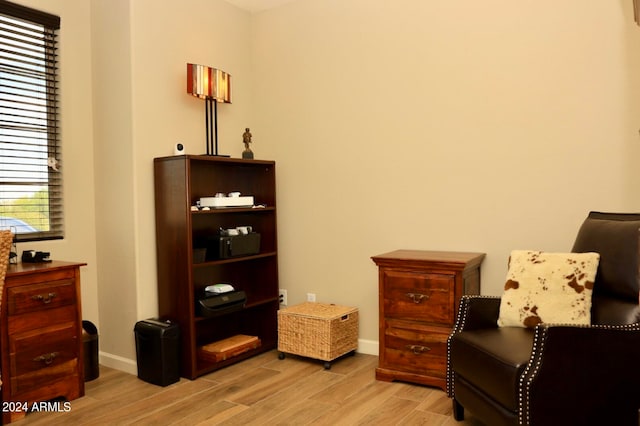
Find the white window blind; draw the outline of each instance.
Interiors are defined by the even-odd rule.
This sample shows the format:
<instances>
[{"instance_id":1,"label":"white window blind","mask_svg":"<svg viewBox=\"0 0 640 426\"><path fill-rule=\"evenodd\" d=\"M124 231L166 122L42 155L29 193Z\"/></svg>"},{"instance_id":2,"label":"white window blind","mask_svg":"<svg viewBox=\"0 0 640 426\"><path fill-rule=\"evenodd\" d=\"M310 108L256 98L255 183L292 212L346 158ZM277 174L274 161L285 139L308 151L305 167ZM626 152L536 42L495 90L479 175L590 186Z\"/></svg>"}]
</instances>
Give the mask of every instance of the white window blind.
<instances>
[{"instance_id":1,"label":"white window blind","mask_svg":"<svg viewBox=\"0 0 640 426\"><path fill-rule=\"evenodd\" d=\"M6 1L0 0L0 229L12 229L16 235L16 241L28 241L63 238L62 162L60 156L58 93L57 36L61 18Z\"/></svg>"}]
</instances>

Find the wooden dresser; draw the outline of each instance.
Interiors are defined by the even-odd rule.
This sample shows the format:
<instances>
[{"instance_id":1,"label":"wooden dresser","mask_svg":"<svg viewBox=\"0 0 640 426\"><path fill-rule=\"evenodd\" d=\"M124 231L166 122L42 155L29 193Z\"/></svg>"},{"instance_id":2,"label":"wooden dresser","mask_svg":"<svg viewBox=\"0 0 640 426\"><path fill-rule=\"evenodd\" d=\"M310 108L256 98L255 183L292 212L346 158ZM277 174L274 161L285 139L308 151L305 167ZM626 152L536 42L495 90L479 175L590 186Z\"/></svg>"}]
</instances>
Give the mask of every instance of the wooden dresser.
<instances>
[{"instance_id":1,"label":"wooden dresser","mask_svg":"<svg viewBox=\"0 0 640 426\"><path fill-rule=\"evenodd\" d=\"M24 416L27 409L31 409L34 403L49 401L55 398L64 398L69 401L84 395L84 377L82 346L82 330L79 268L86 264L54 261L46 263L22 263L9 265L4 286L0 311L2 328L1 334L3 421L8 423ZM61 404L60 411L66 407Z\"/></svg>"},{"instance_id":2,"label":"wooden dresser","mask_svg":"<svg viewBox=\"0 0 640 426\"><path fill-rule=\"evenodd\" d=\"M372 257L379 269L379 365L376 371L376 379L387 381L399 380L438 387L446 391L446 363L447 339L454 325L461 296L465 294L480 294L480 266L485 255L481 253L407 250L398 250Z\"/></svg>"}]
</instances>

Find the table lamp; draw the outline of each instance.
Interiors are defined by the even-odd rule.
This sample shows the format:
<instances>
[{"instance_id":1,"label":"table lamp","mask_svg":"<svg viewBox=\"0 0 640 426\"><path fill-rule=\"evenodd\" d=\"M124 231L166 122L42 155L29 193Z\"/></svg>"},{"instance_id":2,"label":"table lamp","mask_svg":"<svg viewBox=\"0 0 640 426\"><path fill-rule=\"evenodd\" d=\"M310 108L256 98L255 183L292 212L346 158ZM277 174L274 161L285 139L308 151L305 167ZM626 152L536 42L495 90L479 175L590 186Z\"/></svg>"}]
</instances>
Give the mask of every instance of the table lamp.
<instances>
[{"instance_id":1,"label":"table lamp","mask_svg":"<svg viewBox=\"0 0 640 426\"><path fill-rule=\"evenodd\" d=\"M187 93L199 98L205 100L206 151L206 155L218 156L217 117L217 102L231 103L231 75L218 69L202 65L187 63Z\"/></svg>"}]
</instances>

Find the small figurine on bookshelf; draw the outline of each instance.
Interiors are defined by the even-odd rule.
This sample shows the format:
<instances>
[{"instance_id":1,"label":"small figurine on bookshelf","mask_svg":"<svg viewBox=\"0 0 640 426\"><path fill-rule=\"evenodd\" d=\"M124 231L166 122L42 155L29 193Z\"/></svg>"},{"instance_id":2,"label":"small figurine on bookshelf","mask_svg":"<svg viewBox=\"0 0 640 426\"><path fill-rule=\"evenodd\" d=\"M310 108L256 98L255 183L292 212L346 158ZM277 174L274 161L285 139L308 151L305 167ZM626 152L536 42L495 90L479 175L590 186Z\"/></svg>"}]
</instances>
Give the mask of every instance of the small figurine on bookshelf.
<instances>
[{"instance_id":1,"label":"small figurine on bookshelf","mask_svg":"<svg viewBox=\"0 0 640 426\"><path fill-rule=\"evenodd\" d=\"M249 146L252 142L252 135L250 132L250 128L245 128L245 131L243 135L243 142L245 146L245 149L242 154L242 158L245 159L253 159L254 157L253 153L250 148Z\"/></svg>"}]
</instances>

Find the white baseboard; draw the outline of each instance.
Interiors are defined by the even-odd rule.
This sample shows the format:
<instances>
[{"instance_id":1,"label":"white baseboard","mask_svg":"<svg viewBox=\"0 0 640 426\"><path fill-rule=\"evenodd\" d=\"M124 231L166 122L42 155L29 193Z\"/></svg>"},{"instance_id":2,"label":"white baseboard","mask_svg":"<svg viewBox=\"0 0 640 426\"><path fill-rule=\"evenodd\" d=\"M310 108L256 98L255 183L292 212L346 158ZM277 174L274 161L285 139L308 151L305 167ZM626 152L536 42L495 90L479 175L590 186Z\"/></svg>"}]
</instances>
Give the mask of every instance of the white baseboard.
<instances>
[{"instance_id":1,"label":"white baseboard","mask_svg":"<svg viewBox=\"0 0 640 426\"><path fill-rule=\"evenodd\" d=\"M360 353L378 356L379 352L379 345L378 341L367 340L363 339L358 339L358 347L357 352Z\"/></svg>"},{"instance_id":2,"label":"white baseboard","mask_svg":"<svg viewBox=\"0 0 640 426\"><path fill-rule=\"evenodd\" d=\"M102 365L122 371L130 374L137 375L137 364L135 360L131 360L126 358L111 354L100 351L99 354L99 363Z\"/></svg>"}]
</instances>

